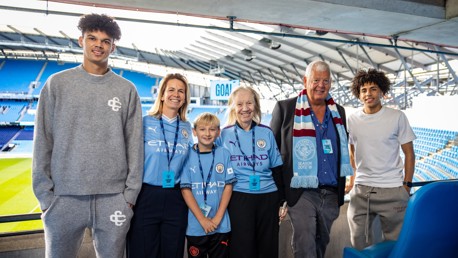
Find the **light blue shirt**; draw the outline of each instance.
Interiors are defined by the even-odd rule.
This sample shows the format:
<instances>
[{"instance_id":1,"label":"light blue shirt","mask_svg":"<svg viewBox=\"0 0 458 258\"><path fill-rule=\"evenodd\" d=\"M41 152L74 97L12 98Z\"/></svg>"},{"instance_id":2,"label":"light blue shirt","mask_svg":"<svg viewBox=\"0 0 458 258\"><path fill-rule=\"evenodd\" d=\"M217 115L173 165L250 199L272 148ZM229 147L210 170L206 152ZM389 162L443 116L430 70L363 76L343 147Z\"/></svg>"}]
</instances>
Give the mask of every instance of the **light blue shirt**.
<instances>
[{"instance_id":1,"label":"light blue shirt","mask_svg":"<svg viewBox=\"0 0 458 258\"><path fill-rule=\"evenodd\" d=\"M159 119L152 116L143 116L144 140L144 153L145 157L144 162L144 171L143 182L155 186L162 186L162 176L163 172L168 170L168 163L166 143L164 139L164 134L167 140L169 153L169 157L172 158L170 164L170 170L175 173L175 184L179 184L182 171L185 162L188 157L188 153L193 143L191 128L191 124L180 120L175 153L172 159L173 146L176 133L176 127L177 123L175 118L169 120L165 117L163 117L163 124L165 132L163 133L161 127Z\"/></svg>"},{"instance_id":2,"label":"light blue shirt","mask_svg":"<svg viewBox=\"0 0 458 258\"><path fill-rule=\"evenodd\" d=\"M230 160L230 152L222 147L215 147L214 161L212 152L204 152L199 155L195 149L191 148L189 158L186 163L181 178L180 188L190 188L196 201L199 206L204 204L204 193L203 195L204 186L206 185L207 200L206 204L211 207L208 217L213 218L216 214L221 200L225 185L233 183L237 181L234 174ZM188 218L188 223L186 235L191 236L203 236L207 235L195 216L189 209ZM210 234L219 233L226 233L231 231L229 216L226 210L218 228ZM206 183L211 168L211 176L207 185ZM202 171L200 170L199 159L202 166ZM213 159L213 168L210 167Z\"/></svg>"},{"instance_id":3,"label":"light blue shirt","mask_svg":"<svg viewBox=\"0 0 458 258\"><path fill-rule=\"evenodd\" d=\"M231 161L238 181L234 186L233 191L257 194L266 193L277 191L277 188L273 179L271 168L279 166L283 164L280 153L275 140L273 133L269 127L261 124L257 125L253 124L252 128L248 131L244 130L237 125L228 126L222 130L220 140L222 145L230 151L231 155ZM254 174L260 176L260 189L257 191L250 191L249 186L249 177ZM255 152L253 155L253 129L255 133L254 145L255 143ZM236 129L239 139L238 143L235 133ZM252 163L254 162L255 168L255 172L253 172Z\"/></svg>"}]
</instances>

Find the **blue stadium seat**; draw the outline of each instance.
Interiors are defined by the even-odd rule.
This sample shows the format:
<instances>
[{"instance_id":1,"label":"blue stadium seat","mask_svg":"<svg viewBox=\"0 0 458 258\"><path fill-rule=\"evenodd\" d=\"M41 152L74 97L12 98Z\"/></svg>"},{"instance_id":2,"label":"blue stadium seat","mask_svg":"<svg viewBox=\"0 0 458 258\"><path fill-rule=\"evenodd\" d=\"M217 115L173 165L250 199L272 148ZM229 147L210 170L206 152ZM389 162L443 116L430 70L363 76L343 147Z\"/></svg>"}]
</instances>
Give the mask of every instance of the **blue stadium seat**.
<instances>
[{"instance_id":1,"label":"blue stadium seat","mask_svg":"<svg viewBox=\"0 0 458 258\"><path fill-rule=\"evenodd\" d=\"M41 74L40 78L38 78L37 86L33 91L32 95L39 95L40 92L48 78L53 74L67 69L75 67L79 65L79 63L64 63L53 61L48 61L44 64L46 64L45 69L44 69L42 74ZM35 62L33 61L28 61L31 62Z\"/></svg>"},{"instance_id":2,"label":"blue stadium seat","mask_svg":"<svg viewBox=\"0 0 458 258\"><path fill-rule=\"evenodd\" d=\"M3 61L4 65L0 69L0 78L3 78L0 82L0 87L2 92L9 92L14 93L27 94L31 88L29 88L35 80L39 74L44 62L42 61L16 60L14 59L10 59Z\"/></svg>"},{"instance_id":3,"label":"blue stadium seat","mask_svg":"<svg viewBox=\"0 0 458 258\"><path fill-rule=\"evenodd\" d=\"M376 244L360 251L350 247L344 247L344 258L363 258L374 257L378 258L387 257L393 258L408 257L422 258L441 257L457 257L458 251L458 218L458 180L448 181L436 182L425 185L415 192L409 201L400 235L397 241L389 241Z\"/></svg>"},{"instance_id":4,"label":"blue stadium seat","mask_svg":"<svg viewBox=\"0 0 458 258\"><path fill-rule=\"evenodd\" d=\"M147 97L151 98L152 97L151 88L154 86L159 84L159 78L152 77L146 74L138 72L125 70L121 70L120 73L123 77L129 80L133 83L134 83L137 89L137 91L140 97Z\"/></svg>"}]
</instances>

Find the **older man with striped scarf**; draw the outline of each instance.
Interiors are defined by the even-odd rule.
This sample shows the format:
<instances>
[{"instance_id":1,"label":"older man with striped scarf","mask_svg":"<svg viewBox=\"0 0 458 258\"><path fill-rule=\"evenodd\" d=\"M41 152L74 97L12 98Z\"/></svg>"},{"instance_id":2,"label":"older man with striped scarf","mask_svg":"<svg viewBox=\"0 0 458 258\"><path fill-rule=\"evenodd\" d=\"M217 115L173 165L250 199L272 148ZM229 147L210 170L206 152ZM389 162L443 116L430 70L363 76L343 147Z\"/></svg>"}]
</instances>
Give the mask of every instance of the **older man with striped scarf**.
<instances>
[{"instance_id":1,"label":"older man with striped scarf","mask_svg":"<svg viewBox=\"0 0 458 258\"><path fill-rule=\"evenodd\" d=\"M339 214L339 206L343 204L345 181L346 176L352 175L353 171L350 165L347 139L345 110L333 100L329 93L331 86L331 72L328 64L322 61L314 61L308 65L303 79L305 87L297 97L279 101L274 108L272 115L271 126L281 153L284 164L273 172L279 191L287 201L289 214L293 228L292 247L295 257L324 257L332 224Z\"/></svg>"}]
</instances>

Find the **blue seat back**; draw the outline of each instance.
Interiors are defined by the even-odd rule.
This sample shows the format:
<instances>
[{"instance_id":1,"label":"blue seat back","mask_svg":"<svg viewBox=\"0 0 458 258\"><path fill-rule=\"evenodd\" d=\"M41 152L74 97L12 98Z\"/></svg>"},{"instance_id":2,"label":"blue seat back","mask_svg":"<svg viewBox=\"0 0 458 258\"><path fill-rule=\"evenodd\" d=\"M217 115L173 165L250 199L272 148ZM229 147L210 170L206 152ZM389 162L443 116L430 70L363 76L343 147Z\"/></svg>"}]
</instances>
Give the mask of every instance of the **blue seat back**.
<instances>
[{"instance_id":1,"label":"blue seat back","mask_svg":"<svg viewBox=\"0 0 458 258\"><path fill-rule=\"evenodd\" d=\"M426 185L419 189L410 199L406 212L403 227L397 242L389 257L397 258L402 257L458 257L458 180L453 181L435 182Z\"/></svg>"}]
</instances>

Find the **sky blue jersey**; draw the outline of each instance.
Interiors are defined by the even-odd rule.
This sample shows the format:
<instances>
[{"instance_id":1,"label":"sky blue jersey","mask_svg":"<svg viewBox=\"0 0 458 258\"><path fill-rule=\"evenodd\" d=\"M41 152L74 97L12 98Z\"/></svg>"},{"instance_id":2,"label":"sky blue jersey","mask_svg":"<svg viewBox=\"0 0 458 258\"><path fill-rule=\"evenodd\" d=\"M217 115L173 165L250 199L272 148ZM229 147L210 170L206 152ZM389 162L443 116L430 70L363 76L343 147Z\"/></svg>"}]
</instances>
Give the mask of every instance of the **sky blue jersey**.
<instances>
[{"instance_id":1,"label":"sky blue jersey","mask_svg":"<svg viewBox=\"0 0 458 258\"><path fill-rule=\"evenodd\" d=\"M269 127L261 124L257 125L253 123L252 127L249 131L245 131L237 125L228 126L222 130L219 142L223 146L228 149L231 154L231 160L234 171L237 178L237 182L234 186L233 191L257 194L273 192L277 190L272 174L271 168L279 166L283 164L280 153L275 140L273 133ZM249 179L250 175L259 175L260 179L260 190L251 191L249 187Z\"/></svg>"},{"instance_id":2,"label":"sky blue jersey","mask_svg":"<svg viewBox=\"0 0 458 258\"><path fill-rule=\"evenodd\" d=\"M162 117L164 132L161 128L160 119L152 116L143 116L144 140L144 153L145 157L144 162L144 171L143 182L151 185L162 186L162 180L163 172L169 170L169 169L175 173L175 184L179 184L183 166L188 156L188 153L193 143L191 124L188 122L179 121L179 127L177 132L177 118L169 119ZM177 139L177 142L175 148L175 153L173 154L175 135ZM169 161L167 155L167 148L169 153Z\"/></svg>"},{"instance_id":3,"label":"sky blue jersey","mask_svg":"<svg viewBox=\"0 0 458 258\"><path fill-rule=\"evenodd\" d=\"M196 201L199 206L204 203L204 186L206 186L207 199L206 204L212 207L208 216L210 218L215 216L218 209L225 185L232 184L237 180L235 177L230 160L230 152L222 147L215 147L214 152L214 161L212 152L204 152L199 155L196 149L191 148L190 153L181 177L180 188L190 188ZM193 236L205 236L206 234L204 230L190 209L189 209L188 220L188 225L186 235ZM218 233L226 233L231 231L229 217L227 209L218 228L211 234ZM200 169L199 162L199 157L202 169ZM207 176L211 174L209 179ZM207 180L210 183L206 184Z\"/></svg>"}]
</instances>

